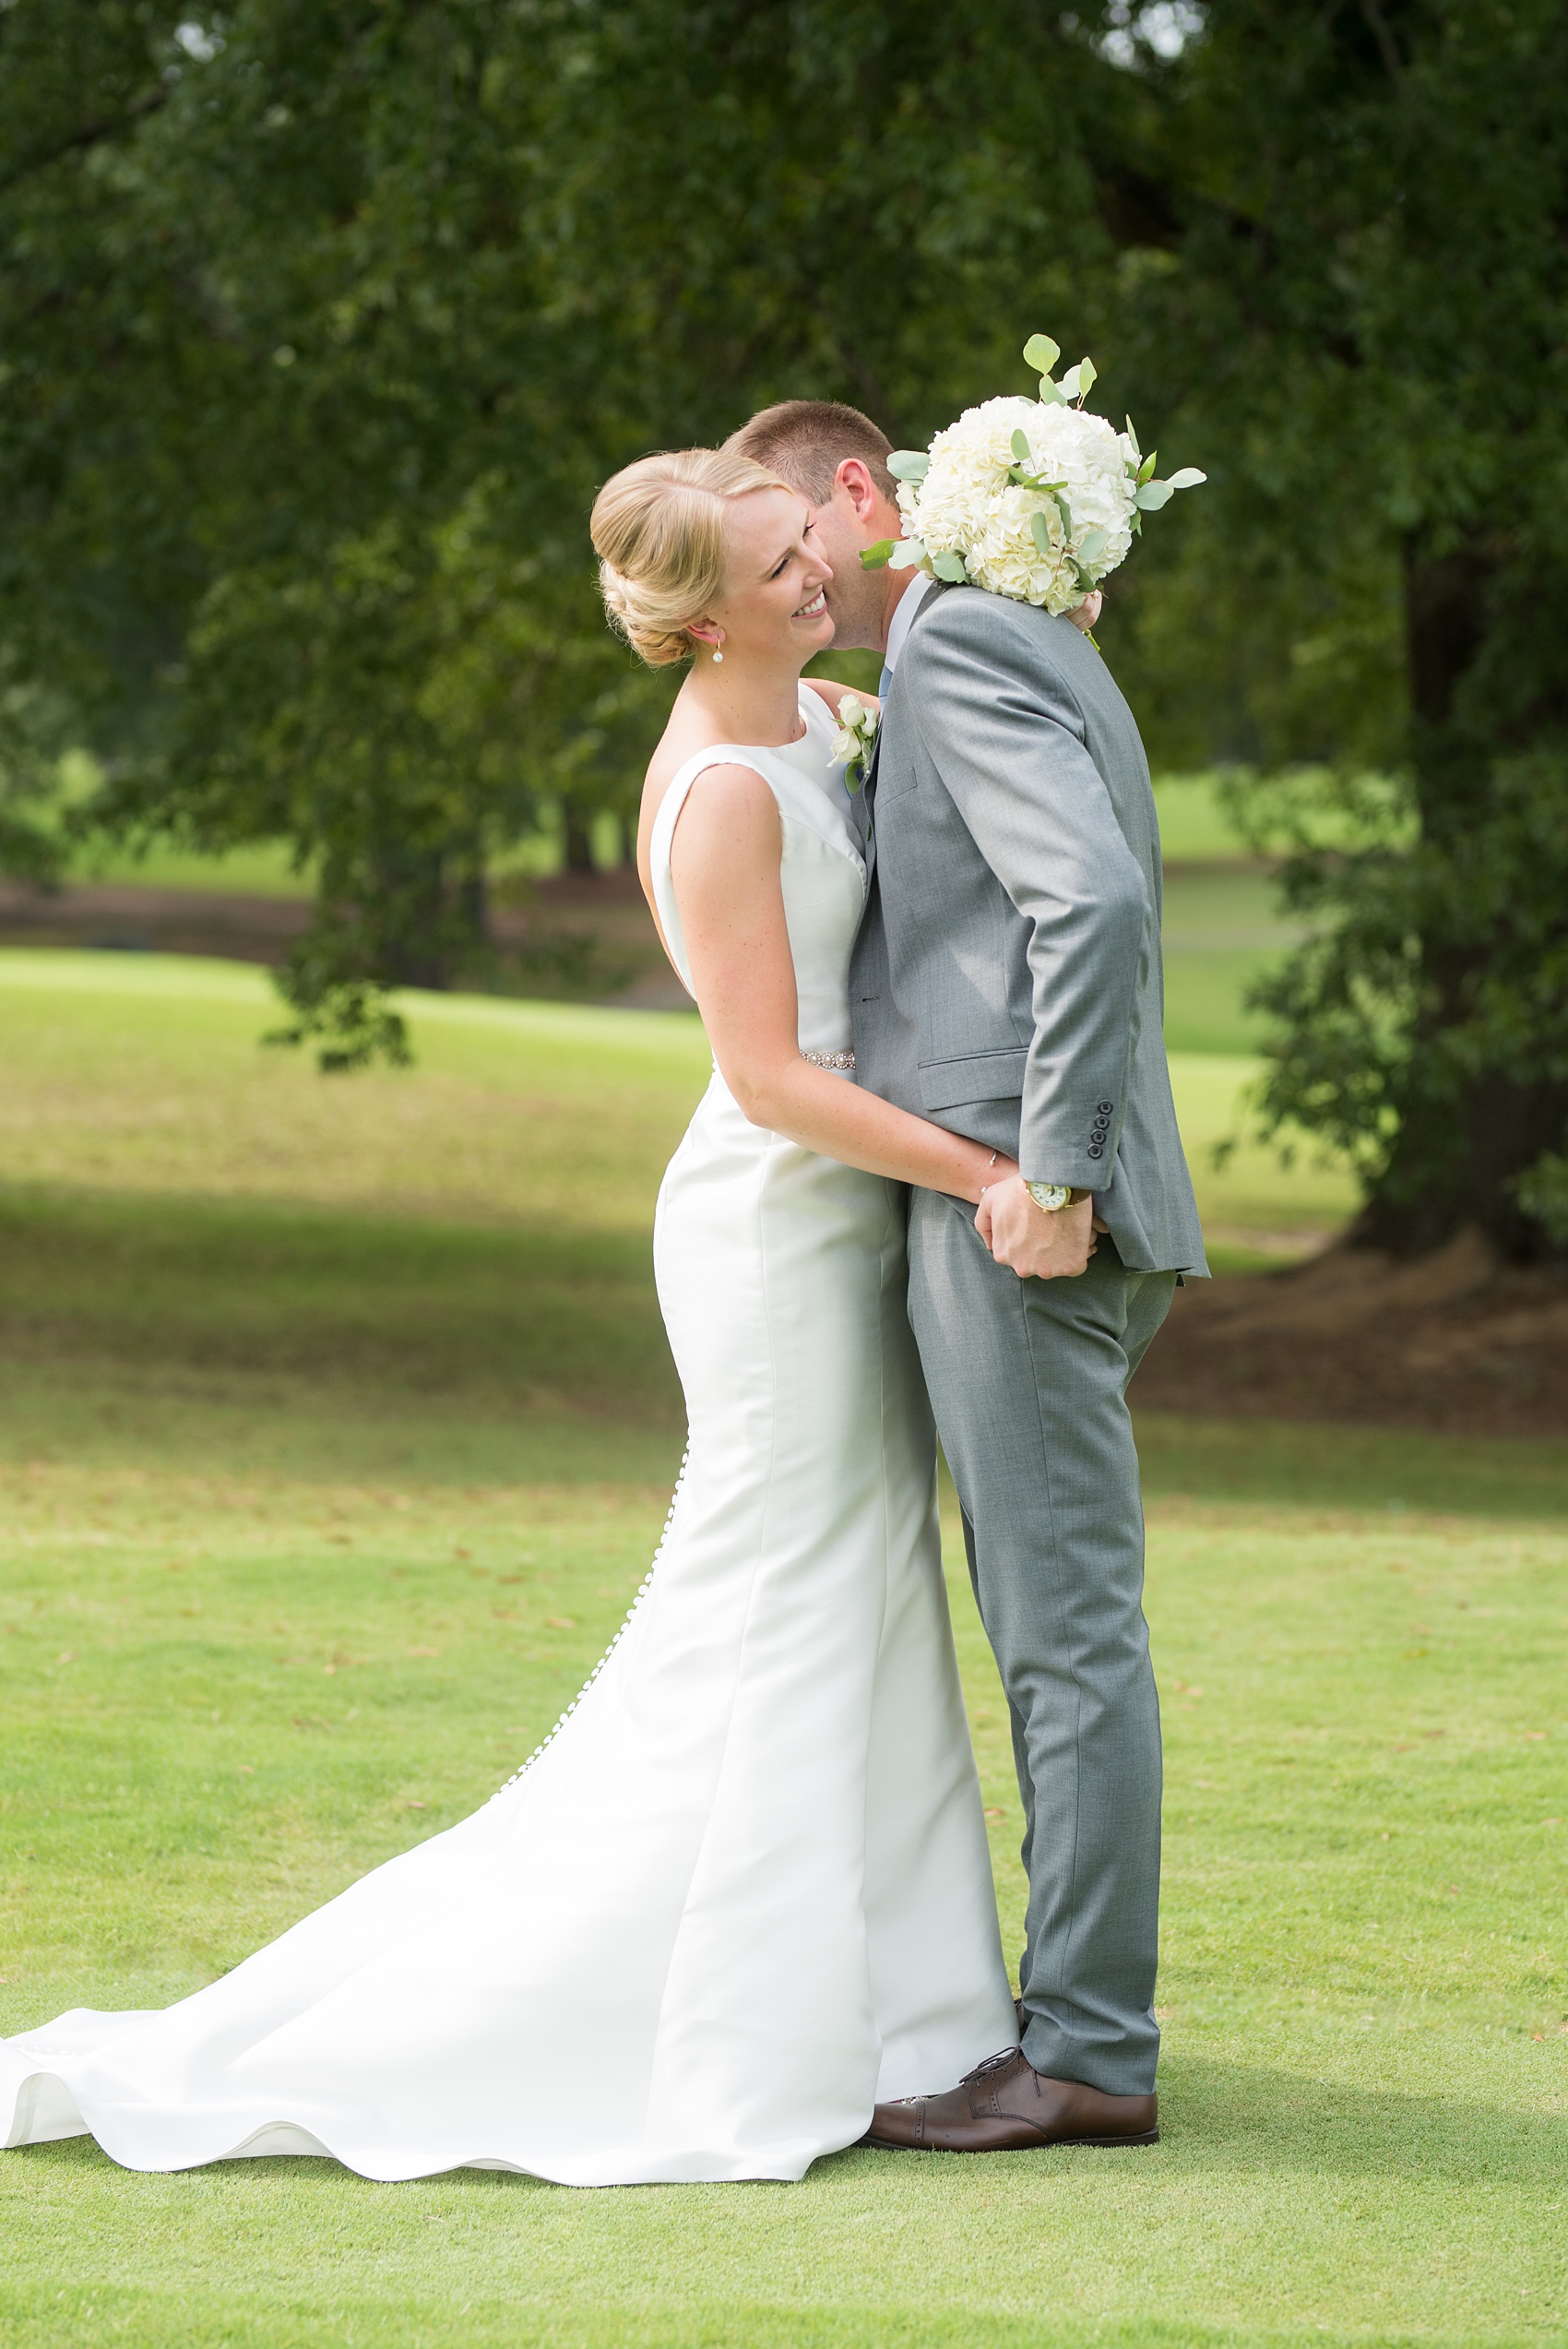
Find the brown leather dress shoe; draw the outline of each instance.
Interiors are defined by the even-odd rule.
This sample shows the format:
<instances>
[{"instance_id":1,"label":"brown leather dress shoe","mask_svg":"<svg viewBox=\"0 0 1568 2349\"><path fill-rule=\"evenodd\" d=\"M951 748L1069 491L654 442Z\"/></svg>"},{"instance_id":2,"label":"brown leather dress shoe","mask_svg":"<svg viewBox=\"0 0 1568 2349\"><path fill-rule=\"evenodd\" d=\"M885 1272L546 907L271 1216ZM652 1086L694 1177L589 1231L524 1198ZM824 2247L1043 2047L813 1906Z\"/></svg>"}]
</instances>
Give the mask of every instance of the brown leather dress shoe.
<instances>
[{"instance_id":1,"label":"brown leather dress shoe","mask_svg":"<svg viewBox=\"0 0 1568 2349\"><path fill-rule=\"evenodd\" d=\"M1114 2096L1081 2083L1051 2079L1036 2073L1019 2049L1010 2047L989 2058L947 2093L876 2105L863 2145L894 2149L973 2152L1028 2149L1061 2143L1109 2147L1155 2143L1158 2139L1156 2095Z\"/></svg>"}]
</instances>

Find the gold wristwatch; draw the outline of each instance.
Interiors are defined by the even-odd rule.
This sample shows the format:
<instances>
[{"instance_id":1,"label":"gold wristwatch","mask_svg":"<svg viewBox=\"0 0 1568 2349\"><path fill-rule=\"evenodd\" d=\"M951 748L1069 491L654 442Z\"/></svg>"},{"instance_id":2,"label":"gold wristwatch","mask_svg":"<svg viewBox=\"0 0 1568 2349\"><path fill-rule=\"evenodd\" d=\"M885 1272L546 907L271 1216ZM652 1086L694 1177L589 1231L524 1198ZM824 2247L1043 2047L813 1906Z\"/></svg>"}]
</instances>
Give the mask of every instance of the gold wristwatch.
<instances>
[{"instance_id":1,"label":"gold wristwatch","mask_svg":"<svg viewBox=\"0 0 1568 2349\"><path fill-rule=\"evenodd\" d=\"M1087 1189L1079 1189L1059 1185L1032 1182L1027 1182L1027 1187L1032 1198L1045 1211L1053 1213L1090 1195Z\"/></svg>"}]
</instances>

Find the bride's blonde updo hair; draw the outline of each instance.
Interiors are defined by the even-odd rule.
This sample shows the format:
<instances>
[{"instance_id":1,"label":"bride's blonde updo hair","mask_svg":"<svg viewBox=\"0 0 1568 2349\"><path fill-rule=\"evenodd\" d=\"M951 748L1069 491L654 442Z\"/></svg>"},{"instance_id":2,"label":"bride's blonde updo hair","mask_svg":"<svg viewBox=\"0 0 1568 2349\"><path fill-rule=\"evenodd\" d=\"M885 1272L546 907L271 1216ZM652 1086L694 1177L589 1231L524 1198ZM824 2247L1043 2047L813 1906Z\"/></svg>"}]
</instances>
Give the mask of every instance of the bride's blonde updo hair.
<instances>
[{"instance_id":1,"label":"bride's blonde updo hair","mask_svg":"<svg viewBox=\"0 0 1568 2349\"><path fill-rule=\"evenodd\" d=\"M697 448L649 456L622 470L603 486L594 504L589 530L600 559L600 590L612 623L649 667L666 666L688 657L695 648L688 627L722 598L728 578L724 528L730 502L756 489L790 487L775 473L748 458L720 449Z\"/></svg>"}]
</instances>

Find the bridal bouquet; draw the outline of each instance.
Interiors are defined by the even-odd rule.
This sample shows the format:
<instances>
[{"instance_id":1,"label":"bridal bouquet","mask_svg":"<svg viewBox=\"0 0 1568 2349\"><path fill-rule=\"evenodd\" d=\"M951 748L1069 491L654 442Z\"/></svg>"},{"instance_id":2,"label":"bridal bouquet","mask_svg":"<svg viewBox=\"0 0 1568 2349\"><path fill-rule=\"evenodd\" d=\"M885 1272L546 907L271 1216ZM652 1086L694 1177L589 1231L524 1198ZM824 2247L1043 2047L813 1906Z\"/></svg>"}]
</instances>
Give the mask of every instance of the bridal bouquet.
<instances>
[{"instance_id":1,"label":"bridal bouquet","mask_svg":"<svg viewBox=\"0 0 1568 2349\"><path fill-rule=\"evenodd\" d=\"M1061 351L1051 338L1036 334L1025 347L1024 357L1041 375L1039 399L997 398L970 410L934 437L927 452L897 452L889 459L908 535L865 550L863 566L919 567L935 578L971 585L1062 614L1075 607L1124 560L1146 513L1164 507L1176 490L1204 483L1205 473L1187 467L1165 480L1154 479L1155 453L1143 457L1129 417L1124 435L1082 404L1097 376L1087 357L1053 382L1051 376Z\"/></svg>"}]
</instances>

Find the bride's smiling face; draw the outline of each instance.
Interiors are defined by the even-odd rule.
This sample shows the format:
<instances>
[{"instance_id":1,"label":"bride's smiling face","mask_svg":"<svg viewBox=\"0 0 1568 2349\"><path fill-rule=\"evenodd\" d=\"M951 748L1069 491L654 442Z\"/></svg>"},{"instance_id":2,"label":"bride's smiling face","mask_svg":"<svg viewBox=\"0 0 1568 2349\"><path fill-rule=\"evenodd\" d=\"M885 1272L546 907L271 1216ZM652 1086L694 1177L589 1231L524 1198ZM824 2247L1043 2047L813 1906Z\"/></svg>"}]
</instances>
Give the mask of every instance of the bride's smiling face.
<instances>
[{"instance_id":1,"label":"bride's smiling face","mask_svg":"<svg viewBox=\"0 0 1568 2349\"><path fill-rule=\"evenodd\" d=\"M797 669L833 641L834 624L827 611L825 591L834 573L818 553L806 501L790 490L769 488L754 490L731 501L726 519L728 576L724 598L689 629L704 652L720 644L725 658L749 658L773 665L790 661Z\"/></svg>"}]
</instances>

